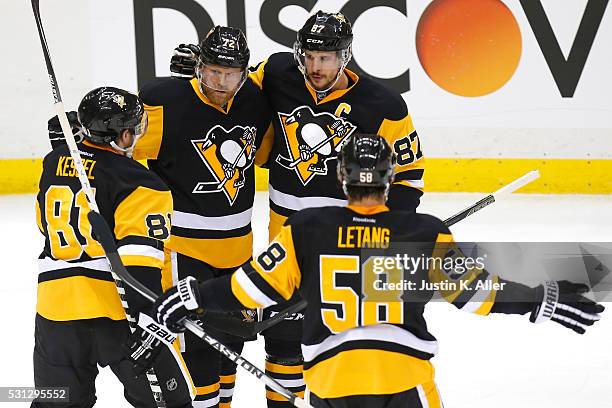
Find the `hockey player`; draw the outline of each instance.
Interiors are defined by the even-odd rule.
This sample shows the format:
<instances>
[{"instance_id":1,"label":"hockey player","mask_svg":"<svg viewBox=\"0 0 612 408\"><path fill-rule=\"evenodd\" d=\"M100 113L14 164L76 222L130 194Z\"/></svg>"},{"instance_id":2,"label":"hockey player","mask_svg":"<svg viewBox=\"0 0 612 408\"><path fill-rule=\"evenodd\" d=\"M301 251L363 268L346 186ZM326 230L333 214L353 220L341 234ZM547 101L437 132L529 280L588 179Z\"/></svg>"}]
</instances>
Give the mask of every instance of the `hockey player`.
<instances>
[{"instance_id":1,"label":"hockey player","mask_svg":"<svg viewBox=\"0 0 612 408\"><path fill-rule=\"evenodd\" d=\"M359 76L346 68L352 56L352 25L342 14L319 11L308 19L298 33L293 54L284 52L274 54L257 66L253 76L260 82L278 116L275 122L275 140L270 152L270 200L271 210L270 233L271 238L277 235L286 218L294 212L303 208L341 204L345 199L336 182L336 157L341 145L357 132L370 132L383 136L393 148L399 158L396 167L397 178L390 190L389 203L391 208L413 210L418 206L423 187L423 157L416 132L404 101L399 94L366 77Z\"/></svg>"},{"instance_id":2,"label":"hockey player","mask_svg":"<svg viewBox=\"0 0 612 408\"><path fill-rule=\"evenodd\" d=\"M166 246L167 258L164 270L165 288L173 287L180 279L190 276L203 280L228 274L252 257L253 237L251 227L251 217L255 190L254 163L259 163L257 153L267 131L271 132L271 112L259 85L248 78L247 69L250 55L245 36L239 29L216 26L200 44L187 50L196 72L195 78L185 81L168 78L155 81L144 86L140 93L149 117L149 130L135 146L134 157L138 159L148 159L149 168L159 175L169 187L175 200L170 241ZM234 364L189 332L180 340L184 358L197 388L196 407L228 407L233 393L236 369ZM214 330L209 330L214 336L237 352L241 352L243 339L228 336Z\"/></svg>"},{"instance_id":3,"label":"hockey player","mask_svg":"<svg viewBox=\"0 0 612 408\"><path fill-rule=\"evenodd\" d=\"M418 136L405 103L400 94L364 76L360 76L346 68L352 56L352 29L350 21L342 14L319 11L308 19L298 32L293 53L285 52L275 53L256 67L251 77L262 87L277 115L274 121L274 142L269 147L269 190L270 210L269 239L277 235L288 216L304 208L345 204L345 198L336 181L336 156L341 146L356 132L376 133L384 137L397 153L396 178L390 190L388 204L390 208L414 211L418 206L423 189L424 160ZM302 361L299 348L301 320L287 320L265 331L268 374L282 383L295 385L290 390L300 393L305 387L299 385ZM269 408L288 406L274 401L286 401L281 396L268 389ZM173 71L189 72L189 67L174 59ZM264 319L278 312L276 307L264 310ZM301 316L296 313L291 319Z\"/></svg>"},{"instance_id":4,"label":"hockey player","mask_svg":"<svg viewBox=\"0 0 612 408\"><path fill-rule=\"evenodd\" d=\"M62 134L56 117L48 122L55 149L44 158L36 205L37 224L45 239L44 249L39 259L38 287L35 330L34 377L36 387L68 387L70 401L65 404L34 401L32 407L92 407L96 401L95 380L98 372L97 365L109 367L123 384L125 398L135 407L157 407L146 375L134 376L143 372L142 365L157 353L161 353L155 369L167 407L190 407L195 390L177 349L171 350L139 328L131 336L123 307L101 245L95 239L87 217L88 204L66 144L61 142ZM85 95L78 109L78 117L83 127L84 139L78 147L101 214L113 229L122 261L133 276L155 292L161 294L161 273L164 244L169 237L172 197L164 183L154 174L129 157L134 143L146 128L147 116L137 96L118 88L105 87L95 89ZM126 297L131 317L150 309L152 304L127 287ZM140 343L149 344L150 349L138 357ZM75 114L70 114L73 129L81 128ZM124 348L135 361L136 365L127 358Z\"/></svg>"},{"instance_id":5,"label":"hockey player","mask_svg":"<svg viewBox=\"0 0 612 408\"><path fill-rule=\"evenodd\" d=\"M434 289L415 290L406 288L436 284L436 292L459 309L485 315L492 313L521 314L530 313L530 321L537 323L551 320L579 333L599 319L603 306L582 297L589 287L564 281L547 282L535 288L502 279L476 267L464 270L444 267L438 262L412 270L392 265L376 271L377 260L393 259L403 251L403 255L456 260L455 265L468 265L453 241L452 235L442 221L433 216L389 209L385 203L394 175L393 167L394 155L384 139L375 135L357 134L343 147L338 160L338 178L348 198L348 206L307 209L292 215L266 250L231 276L200 283L190 278L180 282L178 287L190 293L191 306L212 310L249 307L266 307L288 300L296 290L307 300L302 341L305 381L311 394L310 401L314 407L362 407L375 408L416 407L442 408L442 404L434 380L434 370L430 360L437 352L437 340L428 330L423 316L424 308L434 294ZM155 318L172 330L183 331L182 320L191 313L174 287L155 302ZM399 284L395 289L380 290L381 282Z\"/></svg>"},{"instance_id":6,"label":"hockey player","mask_svg":"<svg viewBox=\"0 0 612 408\"><path fill-rule=\"evenodd\" d=\"M342 14L319 11L308 19L298 32L293 53L282 52L274 54L258 65L253 75L260 82L277 116L274 125L274 138L269 157L270 239L277 235L288 216L304 208L343 204L345 198L336 181L336 156L342 144L347 142L355 132L375 133L385 137L398 155L397 178L389 193L389 207L413 211L418 206L423 187L422 177L424 161L418 137L405 103L401 95L364 76L360 76L346 68L352 56L352 43L353 37L351 23ZM261 333L266 337L267 368L270 375L281 381L291 378L295 384L301 378L300 371L302 360L300 350L301 320L287 320ZM276 403L271 401L285 401L281 396L269 390L267 394L270 408L287 407L288 403ZM264 318L271 316L280 309L273 307L264 311ZM299 392L302 388L291 389Z\"/></svg>"}]
</instances>

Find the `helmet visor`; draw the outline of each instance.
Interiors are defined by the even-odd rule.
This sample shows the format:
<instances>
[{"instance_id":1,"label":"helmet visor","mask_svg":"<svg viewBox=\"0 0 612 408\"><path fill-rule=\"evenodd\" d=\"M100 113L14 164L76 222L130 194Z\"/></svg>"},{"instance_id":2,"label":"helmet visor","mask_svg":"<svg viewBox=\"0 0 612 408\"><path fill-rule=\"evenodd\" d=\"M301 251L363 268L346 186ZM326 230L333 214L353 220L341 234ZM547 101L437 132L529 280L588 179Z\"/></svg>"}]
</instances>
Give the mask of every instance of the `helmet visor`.
<instances>
[{"instance_id":1,"label":"helmet visor","mask_svg":"<svg viewBox=\"0 0 612 408\"><path fill-rule=\"evenodd\" d=\"M196 68L196 75L201 85L214 91L225 92L235 92L239 89L246 79L248 70L234 67L226 67L218 65L202 63L200 62Z\"/></svg>"},{"instance_id":2,"label":"helmet visor","mask_svg":"<svg viewBox=\"0 0 612 408\"><path fill-rule=\"evenodd\" d=\"M342 55L342 51L317 51L305 50L300 47L299 46L296 54L300 64L304 67L307 73L319 71L335 71L343 68L344 62Z\"/></svg>"},{"instance_id":3,"label":"helmet visor","mask_svg":"<svg viewBox=\"0 0 612 408\"><path fill-rule=\"evenodd\" d=\"M115 148L124 152L126 156L131 158L135 147L139 140L146 132L148 128L148 116L146 111L143 111L140 122L134 127L134 137L130 146L126 148L120 148L113 142L110 144Z\"/></svg>"},{"instance_id":4,"label":"helmet visor","mask_svg":"<svg viewBox=\"0 0 612 408\"><path fill-rule=\"evenodd\" d=\"M148 128L148 115L146 111L143 111L143 113L140 122L136 125L134 129L135 137L136 140L140 138L141 136L145 134Z\"/></svg>"}]
</instances>

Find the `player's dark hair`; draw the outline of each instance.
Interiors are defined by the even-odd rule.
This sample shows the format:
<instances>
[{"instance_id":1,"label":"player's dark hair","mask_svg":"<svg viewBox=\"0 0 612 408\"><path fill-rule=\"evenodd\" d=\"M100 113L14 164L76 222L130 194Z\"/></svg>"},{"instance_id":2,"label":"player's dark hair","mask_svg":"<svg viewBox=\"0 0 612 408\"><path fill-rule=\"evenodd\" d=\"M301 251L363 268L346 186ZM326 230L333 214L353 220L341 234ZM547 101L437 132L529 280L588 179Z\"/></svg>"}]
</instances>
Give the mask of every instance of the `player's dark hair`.
<instances>
[{"instance_id":1,"label":"player's dark hair","mask_svg":"<svg viewBox=\"0 0 612 408\"><path fill-rule=\"evenodd\" d=\"M347 197L351 200L360 201L368 199L373 199L377 200L384 199L385 194L386 190L384 187L374 187L352 186L346 186L347 193Z\"/></svg>"}]
</instances>

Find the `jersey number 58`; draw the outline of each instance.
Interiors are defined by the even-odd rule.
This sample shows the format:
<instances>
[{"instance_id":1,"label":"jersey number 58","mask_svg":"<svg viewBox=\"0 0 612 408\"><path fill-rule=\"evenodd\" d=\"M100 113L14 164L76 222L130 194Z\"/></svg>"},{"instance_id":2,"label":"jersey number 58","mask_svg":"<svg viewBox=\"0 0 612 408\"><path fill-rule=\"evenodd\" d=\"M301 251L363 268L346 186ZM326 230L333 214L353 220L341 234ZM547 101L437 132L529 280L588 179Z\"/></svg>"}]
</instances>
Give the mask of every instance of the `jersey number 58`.
<instances>
[{"instance_id":1,"label":"jersey number 58","mask_svg":"<svg viewBox=\"0 0 612 408\"><path fill-rule=\"evenodd\" d=\"M403 290L390 290L380 291L376 289L375 280L383 278L373 270L373 258L369 258L360 266L360 256L320 255L320 286L322 307L321 314L323 323L333 333L338 333L359 326L364 326L385 323L402 324L404 320L404 305L402 301ZM350 274L359 275L361 286L361 294L357 293L352 287L339 284L339 277L344 274ZM403 270L397 269L385 269L385 282L400 283L403 276ZM328 307L333 305L340 307Z\"/></svg>"}]
</instances>

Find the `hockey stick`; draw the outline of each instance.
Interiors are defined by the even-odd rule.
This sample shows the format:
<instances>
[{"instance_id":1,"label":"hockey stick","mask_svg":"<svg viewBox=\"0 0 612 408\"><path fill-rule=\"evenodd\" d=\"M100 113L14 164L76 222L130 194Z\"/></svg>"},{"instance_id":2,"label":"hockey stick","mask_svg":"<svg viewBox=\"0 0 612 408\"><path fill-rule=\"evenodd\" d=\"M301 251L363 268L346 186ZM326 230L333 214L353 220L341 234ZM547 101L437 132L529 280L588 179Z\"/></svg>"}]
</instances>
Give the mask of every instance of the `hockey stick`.
<instances>
[{"instance_id":1,"label":"hockey stick","mask_svg":"<svg viewBox=\"0 0 612 408\"><path fill-rule=\"evenodd\" d=\"M279 155L277 155L276 162L282 166L289 169L293 169L299 164L304 161L306 161L301 158L301 154L298 159L292 160L289 158ZM312 148L310 149L312 152L316 152L325 145L331 141L339 135L334 134L320 142ZM331 127L335 129L334 125L341 121L336 121Z\"/></svg>"},{"instance_id":2,"label":"hockey stick","mask_svg":"<svg viewBox=\"0 0 612 408\"><path fill-rule=\"evenodd\" d=\"M102 246L110 263L113 270L121 279L144 297L153 302L157 299L157 295L133 277L125 268L117 251L116 243L112 237L110 229L101 215L92 211L88 213L88 218L96 234L96 238ZM204 329L192 321L187 319L185 322L185 327L194 334L201 338L222 354L235 363L258 378L270 388L289 400L295 406L299 408L312 408L309 404L285 388L248 361L206 333Z\"/></svg>"},{"instance_id":3,"label":"hockey stick","mask_svg":"<svg viewBox=\"0 0 612 408\"><path fill-rule=\"evenodd\" d=\"M94 213L99 215L99 210L95 200L94 194L90 184L70 125L65 111L55 73L53 68L40 14L39 0L31 0L32 7L37 26L49 78L54 101L54 107L58 118L76 170L80 184L87 198L90 210L90 214ZM162 392L156 375L153 369L149 369L146 374L155 402L158 407L166 407ZM119 278L111 271L123 307L131 330L134 331L136 324L136 320L130 315L124 289Z\"/></svg>"},{"instance_id":4,"label":"hockey stick","mask_svg":"<svg viewBox=\"0 0 612 408\"><path fill-rule=\"evenodd\" d=\"M540 174L538 170L534 170L513 181L470 206L445 220L444 222L447 226L451 226L489 205L493 203L502 196L509 194L539 178Z\"/></svg>"},{"instance_id":5,"label":"hockey stick","mask_svg":"<svg viewBox=\"0 0 612 408\"><path fill-rule=\"evenodd\" d=\"M247 339L252 337L261 332L277 324L291 314L301 311L306 307L307 302L303 299L298 302L293 304L277 313L276 315L265 320L257 322L251 322L238 319L225 313L207 312L198 319L206 325L223 332L229 334Z\"/></svg>"}]
</instances>

